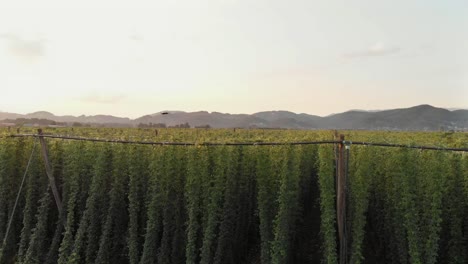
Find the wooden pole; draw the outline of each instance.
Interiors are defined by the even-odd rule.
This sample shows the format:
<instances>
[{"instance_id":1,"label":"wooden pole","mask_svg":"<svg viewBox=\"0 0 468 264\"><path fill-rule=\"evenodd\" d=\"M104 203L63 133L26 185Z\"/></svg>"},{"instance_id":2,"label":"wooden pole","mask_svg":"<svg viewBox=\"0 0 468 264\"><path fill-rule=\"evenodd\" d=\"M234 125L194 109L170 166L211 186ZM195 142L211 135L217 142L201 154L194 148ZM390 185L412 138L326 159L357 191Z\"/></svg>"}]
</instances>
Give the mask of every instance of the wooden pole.
<instances>
[{"instance_id":1,"label":"wooden pole","mask_svg":"<svg viewBox=\"0 0 468 264\"><path fill-rule=\"evenodd\" d=\"M339 249L339 263L343 264L347 263L347 245L346 222L346 183L345 156L344 135L340 135L340 141L341 141L338 145L338 150L337 169L336 167L337 175L336 187L337 189L337 223L338 227Z\"/></svg>"},{"instance_id":2,"label":"wooden pole","mask_svg":"<svg viewBox=\"0 0 468 264\"><path fill-rule=\"evenodd\" d=\"M48 156L48 152L45 140L44 141L43 133L42 129L38 129L39 140L41 145L42 155L43 156L46 173L48 177L50 186L58 209L60 217L62 217L63 216L62 211L62 204L61 200L60 195L57 188Z\"/></svg>"}]
</instances>

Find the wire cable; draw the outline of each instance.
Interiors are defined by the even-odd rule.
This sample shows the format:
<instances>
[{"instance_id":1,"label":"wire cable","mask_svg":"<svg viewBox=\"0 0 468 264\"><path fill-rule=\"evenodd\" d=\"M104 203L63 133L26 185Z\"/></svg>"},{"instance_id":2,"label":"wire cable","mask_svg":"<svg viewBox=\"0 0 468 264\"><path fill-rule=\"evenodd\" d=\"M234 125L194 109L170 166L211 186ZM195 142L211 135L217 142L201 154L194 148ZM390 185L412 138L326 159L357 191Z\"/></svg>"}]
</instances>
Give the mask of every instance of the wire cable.
<instances>
[{"instance_id":1,"label":"wire cable","mask_svg":"<svg viewBox=\"0 0 468 264\"><path fill-rule=\"evenodd\" d=\"M268 146L301 145L337 144L342 143L346 145L358 145L369 146L386 147L407 148L425 150L445 151L462 152L468 152L468 148L450 148L431 146L427 146L409 145L389 143L380 143L370 142L329 140L327 141L312 141L290 142L228 142L224 143L212 142L203 142L199 143L193 142L164 142L142 141L120 140L109 139L91 138L71 136L53 135L25 134L13 134L8 137L39 137L59 139L81 141L110 143L129 144L175 146Z\"/></svg>"},{"instance_id":2,"label":"wire cable","mask_svg":"<svg viewBox=\"0 0 468 264\"><path fill-rule=\"evenodd\" d=\"M151 145L162 145L185 146L255 146L296 145L307 145L330 144L334 144L341 143L341 141L332 140L326 141L313 141L291 142L227 142L223 143L219 142L203 142L199 143L193 142L164 142L142 141L120 140L108 139L90 138L69 136L53 135L26 134L25 134L18 134L14 135L10 135L10 137L40 137L49 138L70 140L81 141L98 142L111 143L130 144Z\"/></svg>"},{"instance_id":3,"label":"wire cable","mask_svg":"<svg viewBox=\"0 0 468 264\"><path fill-rule=\"evenodd\" d=\"M386 147L407 148L413 149L428 150L443 151L464 152L468 152L468 148L450 148L431 146L406 145L402 144L382 143L363 142L345 141L342 143L349 145L358 145L369 146Z\"/></svg>"}]
</instances>

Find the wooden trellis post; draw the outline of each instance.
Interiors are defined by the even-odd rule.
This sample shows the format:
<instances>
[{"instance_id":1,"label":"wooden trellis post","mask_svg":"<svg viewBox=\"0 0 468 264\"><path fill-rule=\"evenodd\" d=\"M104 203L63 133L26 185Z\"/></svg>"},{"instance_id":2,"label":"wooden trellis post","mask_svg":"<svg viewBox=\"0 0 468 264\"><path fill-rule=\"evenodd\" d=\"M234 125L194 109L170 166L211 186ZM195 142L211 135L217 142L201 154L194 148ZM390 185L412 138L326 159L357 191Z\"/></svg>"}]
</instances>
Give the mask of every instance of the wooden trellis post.
<instances>
[{"instance_id":1,"label":"wooden trellis post","mask_svg":"<svg viewBox=\"0 0 468 264\"><path fill-rule=\"evenodd\" d=\"M345 153L344 134L339 136L340 143L338 144L338 148L336 174L336 200L337 204L336 208L338 232L339 246L339 263L343 264L347 263L347 245L346 222L346 183L347 181L346 176Z\"/></svg>"},{"instance_id":2,"label":"wooden trellis post","mask_svg":"<svg viewBox=\"0 0 468 264\"><path fill-rule=\"evenodd\" d=\"M41 145L41 149L45 167L46 173L48 177L50 186L53 193L54 198L59 212L59 216L61 217L63 216L62 211L63 210L62 203L56 184L55 179L53 175L52 169L49 161L48 154L47 146L43 136L42 137L43 133L42 129L38 129L39 141Z\"/></svg>"}]
</instances>

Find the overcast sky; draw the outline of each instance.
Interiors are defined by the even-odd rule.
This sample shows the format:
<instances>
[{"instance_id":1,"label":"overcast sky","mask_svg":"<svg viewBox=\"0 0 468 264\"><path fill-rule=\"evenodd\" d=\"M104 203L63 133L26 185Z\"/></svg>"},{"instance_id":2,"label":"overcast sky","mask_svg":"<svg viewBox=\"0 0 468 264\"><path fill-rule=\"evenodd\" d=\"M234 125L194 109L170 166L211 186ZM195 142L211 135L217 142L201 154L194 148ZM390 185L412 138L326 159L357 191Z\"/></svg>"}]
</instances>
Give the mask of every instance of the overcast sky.
<instances>
[{"instance_id":1,"label":"overcast sky","mask_svg":"<svg viewBox=\"0 0 468 264\"><path fill-rule=\"evenodd\" d=\"M427 104L443 107L468 108L468 0L397 0L387 1L365 0L283 0L211 0L103 1L1 0L0 8L0 111L23 113L45 110L61 115L102 114L135 117L164 110L209 111L244 113L279 109L322 115L353 109L382 109Z\"/></svg>"}]
</instances>

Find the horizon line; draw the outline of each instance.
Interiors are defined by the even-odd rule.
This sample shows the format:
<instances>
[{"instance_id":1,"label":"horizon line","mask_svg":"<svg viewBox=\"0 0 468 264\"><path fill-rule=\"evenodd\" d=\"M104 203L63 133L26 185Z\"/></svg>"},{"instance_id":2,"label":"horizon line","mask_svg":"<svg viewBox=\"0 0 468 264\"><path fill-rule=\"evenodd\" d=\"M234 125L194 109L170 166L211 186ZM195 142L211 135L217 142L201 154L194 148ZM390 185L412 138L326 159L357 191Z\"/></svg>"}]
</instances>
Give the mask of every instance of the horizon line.
<instances>
[{"instance_id":1,"label":"horizon line","mask_svg":"<svg viewBox=\"0 0 468 264\"><path fill-rule=\"evenodd\" d=\"M267 110L250 113L235 113L215 111L201 110L194 111L174 110L163 110L156 112L148 114L140 115L134 118L115 115L109 114L98 114L100 113L90 115L80 114L79 115L67 114L63 115L44 110L41 110L27 113L23 113L11 112L0 110L0 113L8 114L25 115L23 116L29 115L36 114L41 112L50 114L56 117L62 117L66 116L79 117L83 116L87 117L96 116L110 116L120 118L124 118L128 119L133 120L146 116L150 116L166 112L194 113L201 112L206 112L209 114L218 113L222 114L239 115L252 115L260 113L269 112L289 112L295 114L303 114L321 117L326 117L334 115L353 111L368 112L379 112L391 110L406 109L417 107L425 106L429 106L434 108L443 109L447 110L451 112L459 110L468 110L468 107L440 107L429 104L421 104L405 107L392 108L380 109L361 109L357 108L351 109L341 112L334 112L327 115L319 115L302 112L295 112L288 110L281 109L277 110Z\"/></svg>"}]
</instances>

